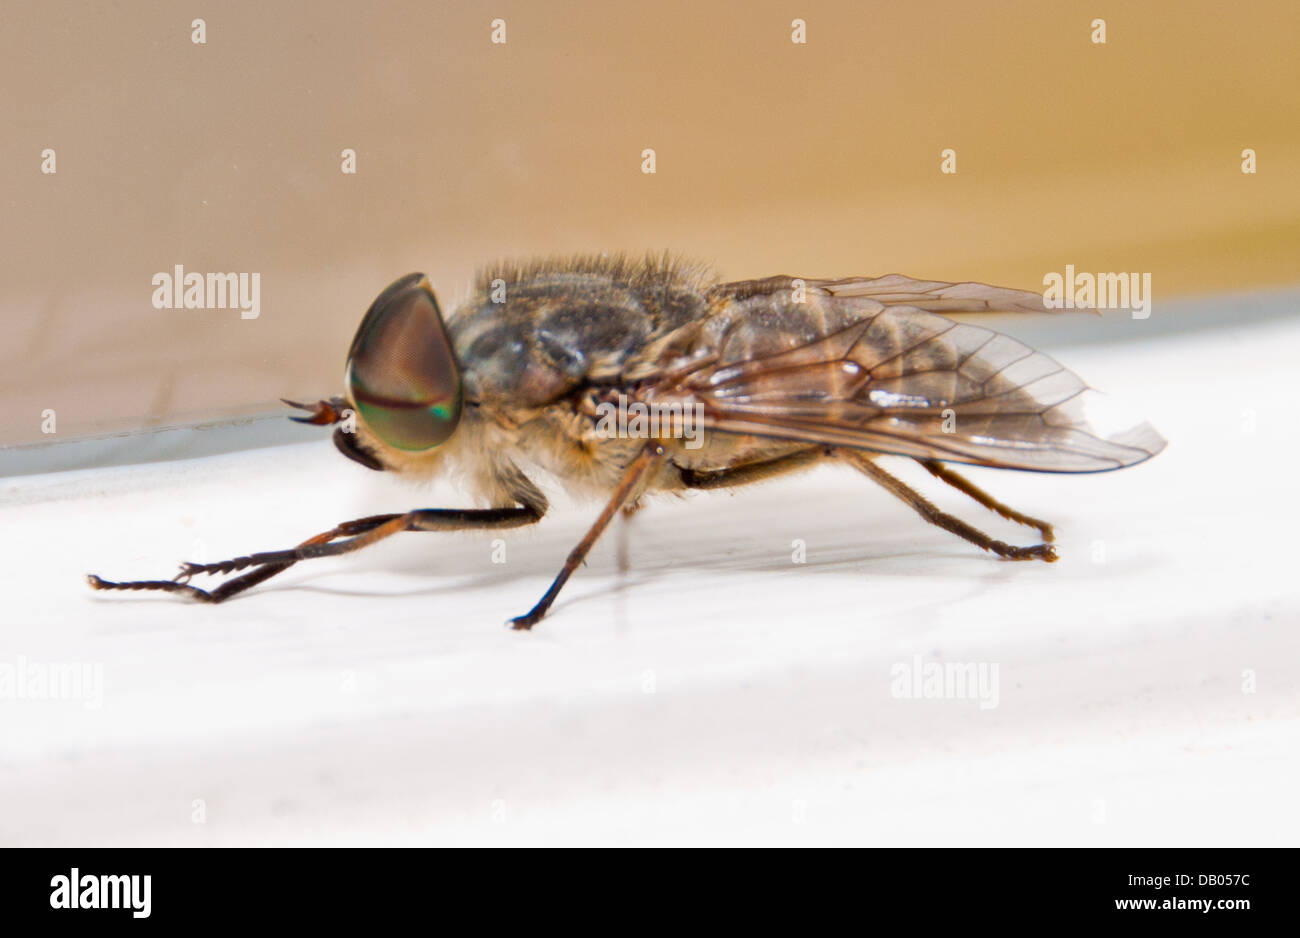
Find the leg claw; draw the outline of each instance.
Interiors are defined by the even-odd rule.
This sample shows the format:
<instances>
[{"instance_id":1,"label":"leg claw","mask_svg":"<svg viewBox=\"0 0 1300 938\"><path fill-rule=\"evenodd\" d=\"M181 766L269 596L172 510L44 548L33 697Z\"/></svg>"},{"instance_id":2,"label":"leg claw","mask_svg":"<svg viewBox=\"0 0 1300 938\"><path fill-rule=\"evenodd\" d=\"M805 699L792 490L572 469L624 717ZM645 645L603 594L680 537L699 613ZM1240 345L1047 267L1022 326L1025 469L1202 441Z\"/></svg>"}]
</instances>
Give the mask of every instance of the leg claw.
<instances>
[{"instance_id":1,"label":"leg claw","mask_svg":"<svg viewBox=\"0 0 1300 938\"><path fill-rule=\"evenodd\" d=\"M531 613L510 619L507 623L511 629L518 631L525 631L530 630L542 616Z\"/></svg>"}]
</instances>

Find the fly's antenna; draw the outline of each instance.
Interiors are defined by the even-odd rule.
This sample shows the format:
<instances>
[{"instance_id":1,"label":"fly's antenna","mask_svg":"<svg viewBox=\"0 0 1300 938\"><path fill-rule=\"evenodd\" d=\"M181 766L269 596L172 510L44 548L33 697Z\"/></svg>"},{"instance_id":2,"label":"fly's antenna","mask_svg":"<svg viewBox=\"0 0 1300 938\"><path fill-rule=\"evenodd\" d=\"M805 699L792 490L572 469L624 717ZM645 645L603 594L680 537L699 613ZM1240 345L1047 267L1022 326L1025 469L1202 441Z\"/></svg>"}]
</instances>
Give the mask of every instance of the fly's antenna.
<instances>
[{"instance_id":1,"label":"fly's antenna","mask_svg":"<svg viewBox=\"0 0 1300 938\"><path fill-rule=\"evenodd\" d=\"M314 404L305 404L285 399L281 399L284 404L298 409L310 411L311 416L291 416L290 419L296 422L317 425L330 425L342 421L345 415L345 411L349 409L347 402L341 397L335 397L328 400L321 400Z\"/></svg>"}]
</instances>

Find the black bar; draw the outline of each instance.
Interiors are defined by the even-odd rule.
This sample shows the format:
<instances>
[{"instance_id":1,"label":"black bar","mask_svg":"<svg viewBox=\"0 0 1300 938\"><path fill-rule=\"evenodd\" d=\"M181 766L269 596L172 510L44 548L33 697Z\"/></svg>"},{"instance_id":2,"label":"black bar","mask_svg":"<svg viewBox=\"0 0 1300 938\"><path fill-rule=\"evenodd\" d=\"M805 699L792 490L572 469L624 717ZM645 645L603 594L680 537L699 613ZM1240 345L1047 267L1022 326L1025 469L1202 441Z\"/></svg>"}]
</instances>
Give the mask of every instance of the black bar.
<instances>
[{"instance_id":1,"label":"black bar","mask_svg":"<svg viewBox=\"0 0 1300 938\"><path fill-rule=\"evenodd\" d=\"M8 935L14 925L165 927L268 923L316 924L335 933L347 926L397 925L414 915L434 933L466 918L484 928L513 914L538 917L529 927L567 928L583 922L621 928L638 921L667 928L696 921L682 916L689 905L731 921L780 912L801 916L811 929L827 915L874 929L901 916L919 926L1129 922L1139 927L1204 921L1227 927L1291 919L1296 851L1235 849L870 849L807 851L674 851L622 851L614 858L573 850L558 858L531 851L404 849L36 849L0 851L0 902ZM72 869L76 868L80 904L117 894L119 908L70 908ZM147 916L143 914L145 876L149 876ZM101 879L107 875L140 877L130 881Z\"/></svg>"}]
</instances>

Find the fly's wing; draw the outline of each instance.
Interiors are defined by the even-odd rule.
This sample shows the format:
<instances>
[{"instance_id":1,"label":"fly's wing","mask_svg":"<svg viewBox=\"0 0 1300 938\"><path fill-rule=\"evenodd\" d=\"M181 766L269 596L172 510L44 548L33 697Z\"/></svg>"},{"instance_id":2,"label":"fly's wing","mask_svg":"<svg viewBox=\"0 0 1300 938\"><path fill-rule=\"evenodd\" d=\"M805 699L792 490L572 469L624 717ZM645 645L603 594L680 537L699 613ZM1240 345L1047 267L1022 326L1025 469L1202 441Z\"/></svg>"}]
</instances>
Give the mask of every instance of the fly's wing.
<instances>
[{"instance_id":1,"label":"fly's wing","mask_svg":"<svg viewBox=\"0 0 1300 938\"><path fill-rule=\"evenodd\" d=\"M1060 472L1104 471L1134 464L1154 456L1166 443L1149 424L1122 419L1100 394L1055 360L989 328L951 320L932 311L961 312L1044 309L1037 294L980 285L915 281L893 275L874 279L799 282L786 277L715 287L711 315L663 339L628 377L640 379L636 396L647 402L702 406L706 428L994 467Z\"/></svg>"},{"instance_id":2,"label":"fly's wing","mask_svg":"<svg viewBox=\"0 0 1300 938\"><path fill-rule=\"evenodd\" d=\"M838 280L804 279L781 276L764 279L720 284L710 293L713 299L744 299L756 296L771 296L800 289L806 294L869 300L884 306L908 306L936 313L1019 312L1056 312L1054 308L1046 306L1042 294L972 282L956 283L917 280L898 273L874 278L847 278Z\"/></svg>"}]
</instances>

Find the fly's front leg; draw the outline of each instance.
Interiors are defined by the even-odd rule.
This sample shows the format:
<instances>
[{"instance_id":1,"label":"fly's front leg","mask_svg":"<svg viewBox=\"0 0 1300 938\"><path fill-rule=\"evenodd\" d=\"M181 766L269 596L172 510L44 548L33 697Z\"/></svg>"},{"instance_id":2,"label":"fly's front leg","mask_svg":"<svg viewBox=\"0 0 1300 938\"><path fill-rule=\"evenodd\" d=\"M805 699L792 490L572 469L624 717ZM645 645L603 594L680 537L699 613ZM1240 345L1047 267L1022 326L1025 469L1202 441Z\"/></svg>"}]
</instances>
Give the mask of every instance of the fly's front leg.
<instances>
[{"instance_id":1,"label":"fly's front leg","mask_svg":"<svg viewBox=\"0 0 1300 938\"><path fill-rule=\"evenodd\" d=\"M517 630L528 630L543 617L572 573L581 565L592 547L619 510L637 494L646 476L664 457L664 448L656 442L652 442L645 447L626 469L618 486L598 518L581 541L570 553L563 567L547 591L535 606L526 614L510 620L511 627Z\"/></svg>"},{"instance_id":2,"label":"fly's front leg","mask_svg":"<svg viewBox=\"0 0 1300 938\"><path fill-rule=\"evenodd\" d=\"M530 503L521 506L474 510L454 509L423 509L400 514L381 515L345 522L290 549L258 553L214 563L183 563L181 572L174 580L112 582L92 574L87 578L91 587L98 590L147 590L180 593L202 602L219 603L284 571L299 561L355 551L402 531L446 531L482 528L508 528L534 523L542 517L546 506ZM209 591L189 584L189 580L196 575L235 572L250 567L254 569Z\"/></svg>"},{"instance_id":3,"label":"fly's front leg","mask_svg":"<svg viewBox=\"0 0 1300 938\"><path fill-rule=\"evenodd\" d=\"M191 585L188 580L195 574L229 572L255 564L254 558L270 556L265 554L251 556L209 565L182 563L182 572L171 581L135 581L117 582L105 580L94 574L87 575L88 584L95 590L142 590L181 593L201 602L218 603L272 577L293 565L305 549L330 542L342 537L365 534L404 516L391 514L370 517L342 523L334 528L306 540L290 551L275 552L287 558L279 562L265 564L210 591Z\"/></svg>"}]
</instances>

